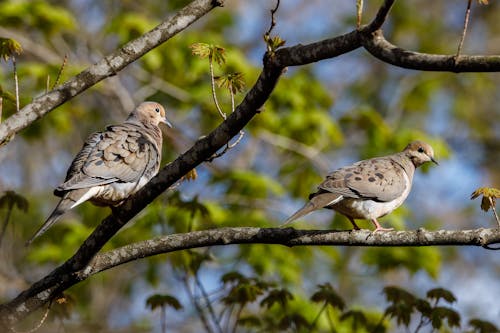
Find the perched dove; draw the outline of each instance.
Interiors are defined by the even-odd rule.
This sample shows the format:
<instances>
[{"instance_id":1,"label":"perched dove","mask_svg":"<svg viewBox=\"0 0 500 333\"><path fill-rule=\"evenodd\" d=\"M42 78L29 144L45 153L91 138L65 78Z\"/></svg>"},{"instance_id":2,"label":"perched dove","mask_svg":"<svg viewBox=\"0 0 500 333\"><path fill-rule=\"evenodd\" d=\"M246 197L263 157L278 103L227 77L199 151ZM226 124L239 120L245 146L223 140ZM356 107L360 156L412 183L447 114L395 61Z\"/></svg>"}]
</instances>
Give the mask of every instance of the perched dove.
<instances>
[{"instance_id":1,"label":"perched dove","mask_svg":"<svg viewBox=\"0 0 500 333\"><path fill-rule=\"evenodd\" d=\"M332 209L346 216L353 225L355 229L359 229L354 220L359 219L370 220L376 227L375 231L382 231L393 230L381 227L377 219L388 214L401 205L407 197L411 189L413 177L416 168L427 162L431 161L438 164L434 157L434 153L431 146L421 141L412 141L402 152L387 156L363 160L331 172L319 186L317 192L310 194L308 203L285 221L283 226L315 210L323 208Z\"/></svg>"},{"instance_id":2,"label":"perched dove","mask_svg":"<svg viewBox=\"0 0 500 333\"><path fill-rule=\"evenodd\" d=\"M171 125L165 116L165 111L161 104L154 102L143 102L134 110L122 124L108 126L105 131L94 133L88 137L82 148L73 161L67 173L65 181L54 190L54 195L62 197L57 206L41 227L27 243L29 244L48 229L67 211L88 200L96 205L107 206L115 206L144 186L149 180L157 174L160 165L162 146L162 133L158 124L163 123L170 127Z\"/></svg>"}]
</instances>

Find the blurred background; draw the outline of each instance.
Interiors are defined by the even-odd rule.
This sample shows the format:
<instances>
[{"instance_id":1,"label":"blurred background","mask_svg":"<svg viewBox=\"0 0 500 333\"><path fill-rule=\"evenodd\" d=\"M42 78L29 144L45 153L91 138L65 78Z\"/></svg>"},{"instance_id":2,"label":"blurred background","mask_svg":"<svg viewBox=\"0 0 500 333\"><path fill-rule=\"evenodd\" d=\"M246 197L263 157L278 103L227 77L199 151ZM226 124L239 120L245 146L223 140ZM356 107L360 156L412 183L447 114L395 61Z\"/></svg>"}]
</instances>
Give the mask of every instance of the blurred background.
<instances>
[{"instance_id":1,"label":"blurred background","mask_svg":"<svg viewBox=\"0 0 500 333\"><path fill-rule=\"evenodd\" d=\"M496 73L459 74L411 71L384 64L361 49L336 58L288 70L265 105L264 111L250 122L240 143L220 158L197 167L198 178L163 194L111 240L104 250L165 234L222 227L275 227L301 206L328 172L356 160L394 153L416 138L433 145L440 166L427 166L417 171L412 191L405 205L381 220L383 226L399 229L467 229L497 226L492 214L480 211L479 200L469 201L470 194L480 186L500 187L500 104L500 75ZM295 298L287 307L312 321L322 306L308 300L320 284L330 283L350 308L362 311L370 318L380 318L388 304L382 290L387 285L399 286L420 297L435 286L449 289L458 300L449 306L461 314L462 332L471 318L480 318L500 326L499 286L500 258L497 252L468 247L375 248L319 247L287 248L274 245L241 245L186 251L140 260L100 274L66 291L64 304L55 307L40 331L161 332L164 320L170 332L193 332L205 330L200 310L208 319L212 308L224 328L237 318L278 319L283 314L275 305L262 315L263 307L250 301L241 311L228 297L230 272L272 283L290 291ZM110 210L85 204L70 213L28 249L21 245L41 224L59 200L51 193L64 179L67 168L89 134L121 121L142 100L162 102L174 127L165 131L163 164L174 159L222 121L212 101L208 60L192 55L192 43L215 44L225 48L226 63L215 66L215 76L241 72L247 88L252 86L260 72L265 45L262 37L269 27L272 1L250 1L230 1L119 73L72 99L26 129L0 150L0 196L26 204L9 205L7 199L1 200L0 221L9 220L0 248L0 302L8 301L68 258ZM53 85L66 55L67 61L61 76L61 83L132 39L151 29L189 1L104 1L82 0L52 1L1 1L0 6L0 37L14 38L24 49L16 58L21 107ZM426 53L455 54L462 31L467 1L417 1L396 3L383 29L387 39L400 47ZM355 29L356 1L294 0L281 2L274 31L290 46L337 36ZM488 6L473 2L469 28L462 54L500 54L500 7L494 0ZM328 210L310 214L292 226L310 229L351 229L347 219ZM1 59L0 83L3 100L3 119L15 112L13 59ZM151 302L151 295L172 295L183 307L178 311L167 301L166 314ZM339 333L353 331L351 323L340 320L340 311L333 309L328 315ZM224 112L231 112L230 94L223 87L216 89ZM366 3L362 23L369 23L379 6L380 1ZM317 328L329 332L327 317L320 317ZM394 321L387 325L388 332L405 331ZM26 327L31 327L43 316L43 311L32 316ZM249 320L238 331L259 331ZM370 221L360 221L361 227L372 228ZM412 316L413 330L420 317ZM245 92L235 95L238 104Z\"/></svg>"}]
</instances>

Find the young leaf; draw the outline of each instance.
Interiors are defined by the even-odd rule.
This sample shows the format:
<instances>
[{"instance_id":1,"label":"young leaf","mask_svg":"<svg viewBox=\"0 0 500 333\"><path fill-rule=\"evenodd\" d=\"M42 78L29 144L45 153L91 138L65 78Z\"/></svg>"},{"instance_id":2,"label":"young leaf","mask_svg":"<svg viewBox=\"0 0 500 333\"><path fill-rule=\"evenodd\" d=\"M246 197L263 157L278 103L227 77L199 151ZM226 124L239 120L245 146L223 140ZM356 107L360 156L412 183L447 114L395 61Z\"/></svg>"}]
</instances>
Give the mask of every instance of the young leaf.
<instances>
[{"instance_id":1,"label":"young leaf","mask_svg":"<svg viewBox=\"0 0 500 333\"><path fill-rule=\"evenodd\" d=\"M20 43L13 39L7 38L1 38L0 36L0 58L2 58L6 61L8 61L10 57L21 54L23 50L20 44Z\"/></svg>"},{"instance_id":2,"label":"young leaf","mask_svg":"<svg viewBox=\"0 0 500 333\"><path fill-rule=\"evenodd\" d=\"M268 47L268 51L270 52L274 52L280 47L284 45L285 45L286 41L282 39L280 38L282 37L276 36L272 37L266 34L265 36L264 34L264 40L266 43Z\"/></svg>"},{"instance_id":3,"label":"young leaf","mask_svg":"<svg viewBox=\"0 0 500 333\"><path fill-rule=\"evenodd\" d=\"M215 77L215 81L217 85L219 88L221 87L225 88L229 90L234 94L238 93L243 91L245 87L245 83L243 79L243 74L239 72L235 72L237 73L233 73L225 74L221 76L217 76Z\"/></svg>"},{"instance_id":4,"label":"young leaf","mask_svg":"<svg viewBox=\"0 0 500 333\"><path fill-rule=\"evenodd\" d=\"M471 200L476 198L482 195L483 197L481 202L481 206L482 210L487 211L494 206L495 206L497 197L498 198L500 198L500 190L495 188L484 187L480 187L482 188L479 188L471 194Z\"/></svg>"},{"instance_id":5,"label":"young leaf","mask_svg":"<svg viewBox=\"0 0 500 333\"><path fill-rule=\"evenodd\" d=\"M202 58L207 58L211 59L217 63L217 64L222 65L225 61L225 49L217 45L208 44L204 43L195 43L190 46L192 50L192 54L198 56Z\"/></svg>"}]
</instances>

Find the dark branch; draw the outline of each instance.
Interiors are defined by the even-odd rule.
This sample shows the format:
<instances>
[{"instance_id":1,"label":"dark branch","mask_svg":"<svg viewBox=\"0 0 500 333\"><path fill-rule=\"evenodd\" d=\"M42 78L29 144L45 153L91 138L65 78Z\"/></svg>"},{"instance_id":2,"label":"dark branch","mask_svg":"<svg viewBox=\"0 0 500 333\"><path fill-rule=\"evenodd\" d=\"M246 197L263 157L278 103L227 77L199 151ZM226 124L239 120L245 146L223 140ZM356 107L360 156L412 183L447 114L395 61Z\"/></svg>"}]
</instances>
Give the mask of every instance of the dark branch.
<instances>
[{"instance_id":1,"label":"dark branch","mask_svg":"<svg viewBox=\"0 0 500 333\"><path fill-rule=\"evenodd\" d=\"M428 54L409 51L398 47L392 44L385 39L381 30L378 30L370 34L362 34L361 41L363 47L375 57L384 62L400 67L417 70L426 71L439 71L462 72L495 72L500 71L500 56L472 56L462 55L458 58L454 55L442 55Z\"/></svg>"},{"instance_id":2,"label":"dark branch","mask_svg":"<svg viewBox=\"0 0 500 333\"><path fill-rule=\"evenodd\" d=\"M385 0L381 7L379 9L374 19L371 23L364 27L362 29L363 32L373 32L381 28L383 24L384 24L386 20L390 10L394 4L395 0Z\"/></svg>"},{"instance_id":3,"label":"dark branch","mask_svg":"<svg viewBox=\"0 0 500 333\"><path fill-rule=\"evenodd\" d=\"M218 1L208 0L195 0L179 11L174 17L165 21L144 35L126 44L118 50L107 56L55 89L39 97L35 98L32 102L0 124L0 146L8 142L11 137L63 103L79 94L107 77L112 76L154 48L160 45L187 27L222 2Z\"/></svg>"}]
</instances>

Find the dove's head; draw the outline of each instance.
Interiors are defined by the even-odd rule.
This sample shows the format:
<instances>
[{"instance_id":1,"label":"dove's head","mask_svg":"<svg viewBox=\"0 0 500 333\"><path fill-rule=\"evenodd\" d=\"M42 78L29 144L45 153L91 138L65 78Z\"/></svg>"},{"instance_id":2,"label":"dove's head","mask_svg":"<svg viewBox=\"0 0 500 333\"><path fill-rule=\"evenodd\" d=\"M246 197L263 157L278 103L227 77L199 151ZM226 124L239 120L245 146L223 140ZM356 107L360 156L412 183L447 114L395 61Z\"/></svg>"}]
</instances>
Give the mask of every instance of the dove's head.
<instances>
[{"instance_id":1,"label":"dove's head","mask_svg":"<svg viewBox=\"0 0 500 333\"><path fill-rule=\"evenodd\" d=\"M424 142L420 141L413 141L408 144L403 151L410 160L411 160L415 167L418 167L427 162L432 162L438 165L438 162L434 158L434 152L432 147L428 144Z\"/></svg>"},{"instance_id":2,"label":"dove's head","mask_svg":"<svg viewBox=\"0 0 500 333\"><path fill-rule=\"evenodd\" d=\"M172 126L166 117L166 113L165 110L161 104L154 102L147 101L142 103L138 106L136 108L130 115L128 119L131 120L135 120L145 124L148 123L157 126L161 123L163 123L172 128Z\"/></svg>"}]
</instances>

